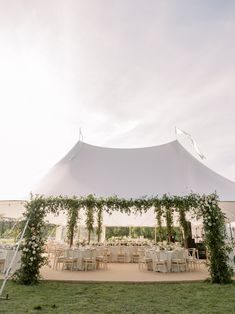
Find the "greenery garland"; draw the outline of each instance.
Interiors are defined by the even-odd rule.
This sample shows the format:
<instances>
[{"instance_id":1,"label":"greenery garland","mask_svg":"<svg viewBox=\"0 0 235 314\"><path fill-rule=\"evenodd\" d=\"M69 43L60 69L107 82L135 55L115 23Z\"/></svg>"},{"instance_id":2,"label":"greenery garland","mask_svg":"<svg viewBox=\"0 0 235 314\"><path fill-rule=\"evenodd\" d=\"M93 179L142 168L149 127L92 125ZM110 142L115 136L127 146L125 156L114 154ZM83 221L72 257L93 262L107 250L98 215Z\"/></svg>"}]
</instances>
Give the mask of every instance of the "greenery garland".
<instances>
[{"instance_id":1,"label":"greenery garland","mask_svg":"<svg viewBox=\"0 0 235 314\"><path fill-rule=\"evenodd\" d=\"M202 214L205 233L205 242L207 246L209 253L209 257L210 263L209 267L211 278L212 283L227 283L231 282L232 270L229 264L229 253L231 249L226 242L225 219L225 215L221 211L218 205L218 197L216 194L212 194L204 197L199 201L200 211L201 215Z\"/></svg>"},{"instance_id":2,"label":"greenery garland","mask_svg":"<svg viewBox=\"0 0 235 314\"><path fill-rule=\"evenodd\" d=\"M51 212L55 214L67 210L69 219L68 224L68 231L71 244L78 217L78 211L83 208L86 213L86 223L89 234L88 240L90 241L90 236L94 226L94 212L97 211L97 219L99 233L100 232L102 223L102 216L101 211L104 210L110 214L114 211L118 211L129 214L132 213L143 213L154 206L158 222L161 226L161 215L165 216L167 225L168 239L171 240L173 224L173 213L175 209L179 211L180 223L186 231L186 212L193 208L197 216L202 217L204 225L206 243L210 257L210 272L212 282L221 283L226 283L231 281L231 270L228 264L228 258L229 248L226 243L225 228L225 219L218 205L218 197L215 193L207 196L190 193L188 196L182 197L165 195L161 198L156 197L126 200L115 196L106 198L95 198L92 194L85 197L76 198L58 197L51 197L45 198L41 196L32 197L31 201L26 204L26 210L25 217L28 222L28 228L26 229L22 251L21 267L14 276L20 283L27 284L37 283L40 278L39 269L46 263L46 259L43 254L44 250L45 239L43 238L44 218L46 214Z\"/></svg>"},{"instance_id":3,"label":"greenery garland","mask_svg":"<svg viewBox=\"0 0 235 314\"><path fill-rule=\"evenodd\" d=\"M90 243L91 238L91 234L94 230L94 216L95 204L95 200L92 194L87 197L87 201L85 206L86 216L86 227L88 231L88 243Z\"/></svg>"},{"instance_id":4,"label":"greenery garland","mask_svg":"<svg viewBox=\"0 0 235 314\"><path fill-rule=\"evenodd\" d=\"M157 207L155 207L155 211L156 219L158 227L159 237L160 242L162 242L163 236L162 220L163 212L161 205L157 205Z\"/></svg>"},{"instance_id":5,"label":"greenery garland","mask_svg":"<svg viewBox=\"0 0 235 314\"><path fill-rule=\"evenodd\" d=\"M74 235L76 231L79 214L79 209L75 207L72 207L68 209L67 214L67 219L68 217L67 224L67 237L69 242L69 246L72 247L74 238Z\"/></svg>"},{"instance_id":6,"label":"greenery garland","mask_svg":"<svg viewBox=\"0 0 235 314\"><path fill-rule=\"evenodd\" d=\"M96 232L98 240L99 243L101 239L102 229L102 222L103 218L102 220L103 216L102 218L103 211L102 204L99 204L97 207L97 227Z\"/></svg>"},{"instance_id":7,"label":"greenery garland","mask_svg":"<svg viewBox=\"0 0 235 314\"><path fill-rule=\"evenodd\" d=\"M181 229L182 227L183 233L184 247L187 248L187 240L190 235L190 231L189 224L186 218L186 213L190 211L190 208L186 198L179 198L175 197L176 202L176 211L178 212L179 216L179 222Z\"/></svg>"},{"instance_id":8,"label":"greenery garland","mask_svg":"<svg viewBox=\"0 0 235 314\"><path fill-rule=\"evenodd\" d=\"M164 193L162 200L162 204L164 207L164 212L163 216L164 216L166 220L166 224L168 240L169 244L172 240L173 230L173 221L174 203L173 199L169 196L165 194Z\"/></svg>"}]
</instances>

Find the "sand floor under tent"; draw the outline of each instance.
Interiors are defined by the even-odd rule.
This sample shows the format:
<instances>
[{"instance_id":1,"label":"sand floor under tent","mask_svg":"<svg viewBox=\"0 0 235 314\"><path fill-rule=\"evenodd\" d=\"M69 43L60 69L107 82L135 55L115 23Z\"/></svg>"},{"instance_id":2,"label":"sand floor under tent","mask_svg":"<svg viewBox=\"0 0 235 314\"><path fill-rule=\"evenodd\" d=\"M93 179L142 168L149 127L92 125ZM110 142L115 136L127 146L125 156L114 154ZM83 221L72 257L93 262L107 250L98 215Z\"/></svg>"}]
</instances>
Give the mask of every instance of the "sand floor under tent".
<instances>
[{"instance_id":1,"label":"sand floor under tent","mask_svg":"<svg viewBox=\"0 0 235 314\"><path fill-rule=\"evenodd\" d=\"M200 266L200 270L188 272L179 272L163 273L144 270L139 271L138 264L128 263L108 263L108 269L104 270L104 269L84 271L54 270L45 265L41 270L41 274L44 280L72 281L87 281L120 282L171 282L202 281L208 278L209 274L207 269L204 264Z\"/></svg>"}]
</instances>

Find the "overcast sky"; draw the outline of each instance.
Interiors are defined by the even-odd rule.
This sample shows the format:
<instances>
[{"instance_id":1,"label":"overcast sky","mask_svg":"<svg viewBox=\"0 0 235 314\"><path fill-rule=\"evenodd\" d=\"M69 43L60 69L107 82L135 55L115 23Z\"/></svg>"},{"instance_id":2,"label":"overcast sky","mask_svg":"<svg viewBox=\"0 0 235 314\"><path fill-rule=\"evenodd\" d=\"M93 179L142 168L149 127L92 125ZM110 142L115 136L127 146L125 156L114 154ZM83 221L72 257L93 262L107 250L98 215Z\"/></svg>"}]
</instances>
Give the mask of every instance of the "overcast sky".
<instances>
[{"instance_id":1,"label":"overcast sky","mask_svg":"<svg viewBox=\"0 0 235 314\"><path fill-rule=\"evenodd\" d=\"M137 147L158 145L175 139L174 127L176 126L191 134L196 140L202 152L207 158L204 162L215 171L235 181L235 88L234 84L235 68L235 1L206 0L64 0L0 0L0 148L0 199L23 199L40 179L78 140L80 127L82 128L84 141L96 145L115 147Z\"/></svg>"}]
</instances>

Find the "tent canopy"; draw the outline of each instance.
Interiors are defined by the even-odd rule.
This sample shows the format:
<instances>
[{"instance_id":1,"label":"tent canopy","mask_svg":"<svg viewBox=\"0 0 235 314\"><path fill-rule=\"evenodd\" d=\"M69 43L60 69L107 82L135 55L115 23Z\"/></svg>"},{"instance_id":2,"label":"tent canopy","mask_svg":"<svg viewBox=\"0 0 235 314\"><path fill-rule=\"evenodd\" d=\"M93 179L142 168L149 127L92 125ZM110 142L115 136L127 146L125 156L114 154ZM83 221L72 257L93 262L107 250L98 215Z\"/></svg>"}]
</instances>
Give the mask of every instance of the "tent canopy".
<instances>
[{"instance_id":1,"label":"tent canopy","mask_svg":"<svg viewBox=\"0 0 235 314\"><path fill-rule=\"evenodd\" d=\"M32 192L35 194L42 194L46 196L56 196L60 195L67 196L85 196L89 194L105 197L116 195L125 198L139 198L145 196L149 197L157 195L161 197L165 193L182 196L192 192L202 194L209 194L216 191L221 201L235 201L235 183L216 173L207 167L190 154L177 140L165 144L157 146L143 148L125 149L97 147L80 141L74 146L64 158L55 165L37 188Z\"/></svg>"}]
</instances>

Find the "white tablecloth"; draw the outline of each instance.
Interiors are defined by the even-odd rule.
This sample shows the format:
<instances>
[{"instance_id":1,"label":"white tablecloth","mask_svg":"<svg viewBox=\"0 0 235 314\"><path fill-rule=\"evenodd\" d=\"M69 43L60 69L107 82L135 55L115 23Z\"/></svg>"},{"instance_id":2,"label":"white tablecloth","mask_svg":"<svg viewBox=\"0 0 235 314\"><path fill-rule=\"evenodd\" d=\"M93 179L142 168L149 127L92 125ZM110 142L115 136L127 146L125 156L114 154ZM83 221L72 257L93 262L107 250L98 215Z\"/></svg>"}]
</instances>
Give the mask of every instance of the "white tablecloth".
<instances>
[{"instance_id":1,"label":"white tablecloth","mask_svg":"<svg viewBox=\"0 0 235 314\"><path fill-rule=\"evenodd\" d=\"M15 250L7 249L0 249L0 256L2 260L2 257L5 261L4 266L2 270L3 273L7 273L6 272L10 265L12 259L15 252ZM14 274L16 270L18 270L20 267L21 258L21 254L20 250L17 254L11 269L10 274Z\"/></svg>"}]
</instances>

